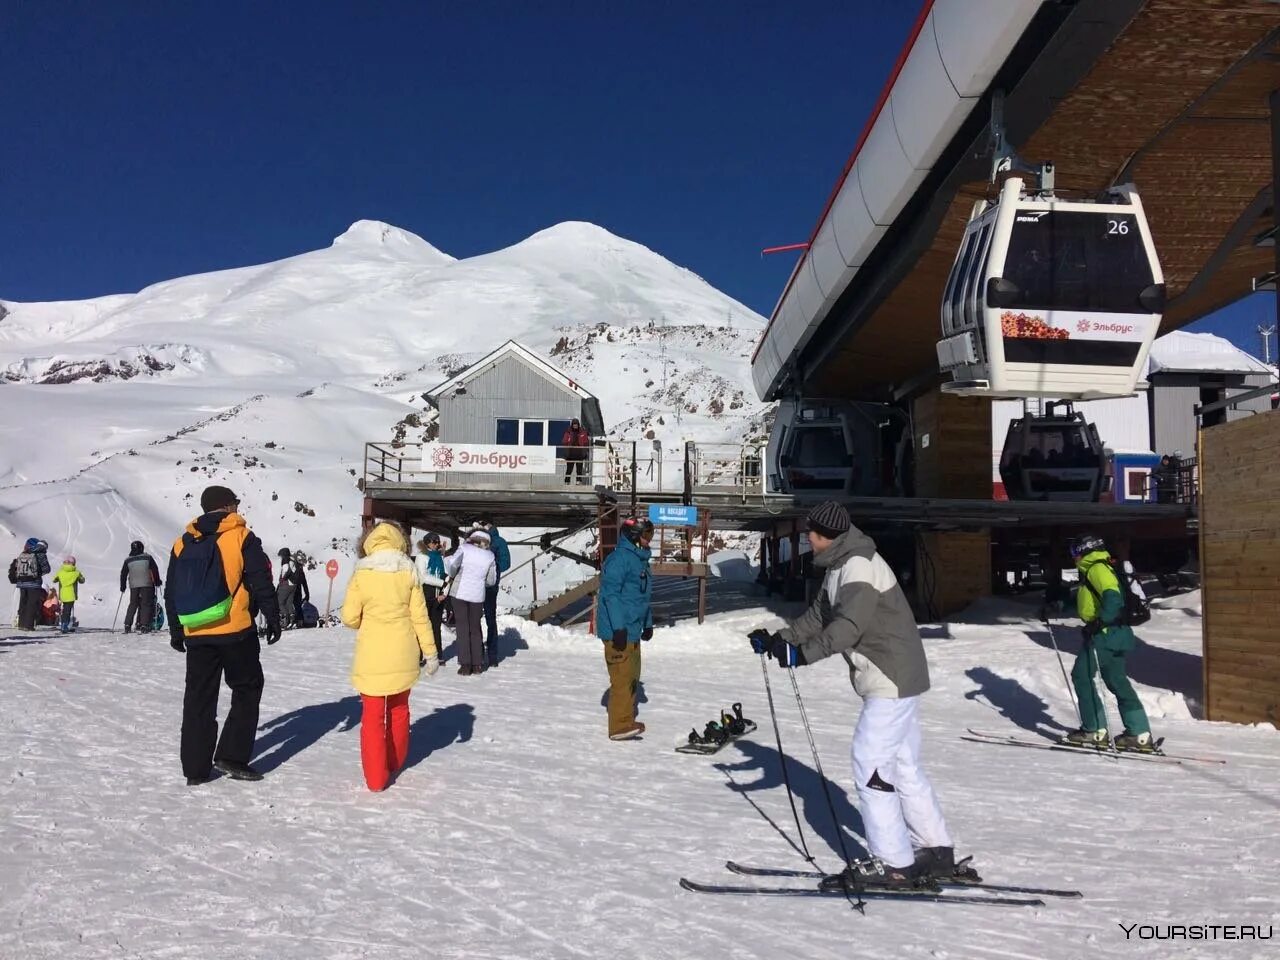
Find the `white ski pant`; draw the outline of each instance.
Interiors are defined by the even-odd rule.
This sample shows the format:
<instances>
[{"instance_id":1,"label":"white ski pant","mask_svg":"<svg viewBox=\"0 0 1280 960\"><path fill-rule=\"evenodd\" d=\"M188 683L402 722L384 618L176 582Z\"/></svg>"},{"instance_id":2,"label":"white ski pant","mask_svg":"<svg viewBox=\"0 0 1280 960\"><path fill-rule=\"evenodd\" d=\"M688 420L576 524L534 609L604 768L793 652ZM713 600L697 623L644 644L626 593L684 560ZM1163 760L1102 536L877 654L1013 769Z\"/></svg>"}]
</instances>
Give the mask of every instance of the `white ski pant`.
<instances>
[{"instance_id":1,"label":"white ski pant","mask_svg":"<svg viewBox=\"0 0 1280 960\"><path fill-rule=\"evenodd\" d=\"M851 751L853 771L869 852L891 867L906 867L914 862L914 847L953 846L933 786L920 767L921 732L918 714L918 697L897 699L866 698L854 732Z\"/></svg>"}]
</instances>

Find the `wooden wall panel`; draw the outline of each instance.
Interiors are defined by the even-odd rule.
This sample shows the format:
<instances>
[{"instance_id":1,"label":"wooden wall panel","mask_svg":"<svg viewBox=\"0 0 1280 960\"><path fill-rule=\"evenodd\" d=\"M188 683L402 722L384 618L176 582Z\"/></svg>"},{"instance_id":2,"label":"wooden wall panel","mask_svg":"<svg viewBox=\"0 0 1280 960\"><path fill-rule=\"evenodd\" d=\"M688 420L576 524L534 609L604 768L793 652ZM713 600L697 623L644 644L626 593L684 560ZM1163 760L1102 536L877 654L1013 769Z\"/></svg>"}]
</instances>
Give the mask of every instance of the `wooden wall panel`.
<instances>
[{"instance_id":1,"label":"wooden wall panel","mask_svg":"<svg viewBox=\"0 0 1280 960\"><path fill-rule=\"evenodd\" d=\"M973 499L990 499L992 495L991 476L991 401L983 398L957 397L934 389L913 401L913 416L915 440L915 496Z\"/></svg>"},{"instance_id":2,"label":"wooden wall panel","mask_svg":"<svg viewBox=\"0 0 1280 960\"><path fill-rule=\"evenodd\" d=\"M942 618L959 612L979 598L991 594L991 548L989 531L945 531L922 533L918 539L916 589L917 608Z\"/></svg>"},{"instance_id":3,"label":"wooden wall panel","mask_svg":"<svg viewBox=\"0 0 1280 960\"><path fill-rule=\"evenodd\" d=\"M1248 723L1263 722L1280 723L1280 479L1274 469L1280 447L1280 411L1264 413L1202 431L1200 451L1200 505L1205 707L1207 719Z\"/></svg>"}]
</instances>

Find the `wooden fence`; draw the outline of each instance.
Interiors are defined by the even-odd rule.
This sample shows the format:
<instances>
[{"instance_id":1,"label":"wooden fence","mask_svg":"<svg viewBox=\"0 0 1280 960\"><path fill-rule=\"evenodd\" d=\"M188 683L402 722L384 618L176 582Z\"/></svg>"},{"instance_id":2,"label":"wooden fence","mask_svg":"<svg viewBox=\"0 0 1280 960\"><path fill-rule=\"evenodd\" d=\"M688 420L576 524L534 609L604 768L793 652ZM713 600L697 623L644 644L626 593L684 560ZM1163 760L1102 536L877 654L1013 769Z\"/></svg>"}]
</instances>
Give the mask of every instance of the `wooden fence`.
<instances>
[{"instance_id":1,"label":"wooden fence","mask_svg":"<svg viewBox=\"0 0 1280 960\"><path fill-rule=\"evenodd\" d=\"M1247 723L1266 721L1280 726L1280 472L1276 469L1280 446L1280 410L1202 430L1200 444L1200 551L1203 598L1204 688L1206 719Z\"/></svg>"}]
</instances>

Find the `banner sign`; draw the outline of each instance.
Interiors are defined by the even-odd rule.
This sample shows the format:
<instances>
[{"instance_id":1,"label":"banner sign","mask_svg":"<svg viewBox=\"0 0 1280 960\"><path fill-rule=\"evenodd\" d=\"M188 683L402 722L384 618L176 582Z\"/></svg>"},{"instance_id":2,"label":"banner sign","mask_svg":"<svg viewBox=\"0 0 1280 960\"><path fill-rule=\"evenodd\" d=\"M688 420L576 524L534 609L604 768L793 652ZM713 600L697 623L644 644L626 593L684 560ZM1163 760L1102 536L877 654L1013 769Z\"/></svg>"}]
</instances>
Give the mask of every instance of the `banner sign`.
<instances>
[{"instance_id":1,"label":"banner sign","mask_svg":"<svg viewBox=\"0 0 1280 960\"><path fill-rule=\"evenodd\" d=\"M695 506L652 504L649 508L649 519L656 526L695 526L698 522L698 512Z\"/></svg>"},{"instance_id":2,"label":"banner sign","mask_svg":"<svg viewBox=\"0 0 1280 960\"><path fill-rule=\"evenodd\" d=\"M551 474L557 472L556 447L474 444L461 444L437 442L424 445L422 468L424 472L473 472L527 474Z\"/></svg>"},{"instance_id":3,"label":"banner sign","mask_svg":"<svg viewBox=\"0 0 1280 960\"><path fill-rule=\"evenodd\" d=\"M1002 334L1005 338L1061 340L1095 340L1133 342L1144 340L1156 319L1150 314L1092 313L1082 311L1062 310L1045 311L1044 313L1006 310L1001 313Z\"/></svg>"}]
</instances>

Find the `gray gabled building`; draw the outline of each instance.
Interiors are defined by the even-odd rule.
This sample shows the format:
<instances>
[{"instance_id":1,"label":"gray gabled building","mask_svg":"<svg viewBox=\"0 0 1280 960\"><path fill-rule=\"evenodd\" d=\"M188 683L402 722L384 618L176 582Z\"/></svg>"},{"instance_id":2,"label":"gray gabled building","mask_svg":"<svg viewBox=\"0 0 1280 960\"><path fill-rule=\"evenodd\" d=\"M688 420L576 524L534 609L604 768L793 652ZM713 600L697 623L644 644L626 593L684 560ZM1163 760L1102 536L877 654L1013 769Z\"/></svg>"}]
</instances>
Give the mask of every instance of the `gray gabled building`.
<instances>
[{"instance_id":1,"label":"gray gabled building","mask_svg":"<svg viewBox=\"0 0 1280 960\"><path fill-rule=\"evenodd\" d=\"M438 410L439 440L443 442L521 446L557 446L571 419L579 419L584 429L594 438L605 434L599 401L576 380L519 343L511 340L422 396Z\"/></svg>"}]
</instances>

